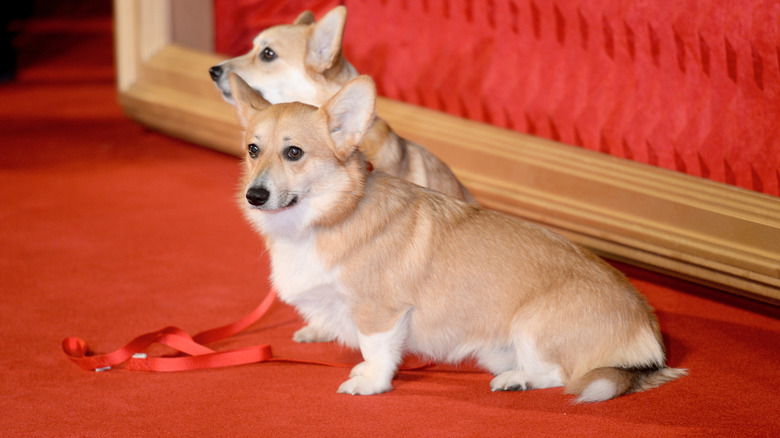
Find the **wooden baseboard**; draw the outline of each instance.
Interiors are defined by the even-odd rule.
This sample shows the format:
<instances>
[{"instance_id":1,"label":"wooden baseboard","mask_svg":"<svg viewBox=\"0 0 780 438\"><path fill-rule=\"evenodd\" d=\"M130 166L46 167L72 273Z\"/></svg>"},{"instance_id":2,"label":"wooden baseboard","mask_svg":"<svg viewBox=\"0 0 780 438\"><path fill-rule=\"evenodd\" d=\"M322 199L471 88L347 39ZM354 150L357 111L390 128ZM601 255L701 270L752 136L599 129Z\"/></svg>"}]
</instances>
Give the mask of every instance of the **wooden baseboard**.
<instances>
[{"instance_id":1,"label":"wooden baseboard","mask_svg":"<svg viewBox=\"0 0 780 438\"><path fill-rule=\"evenodd\" d=\"M780 305L780 198L773 197L561 144L391 100L379 98L377 111L400 135L421 143L449 164L485 207L523 217L551 228L609 258L645 267ZM243 153L233 107L223 101L209 79L207 68L221 60L218 56L156 41L161 48L147 58L127 61L124 65L134 64L133 69L119 78L121 106L130 117L171 135L236 155ZM146 4L160 5L143 0L115 0L141 8ZM126 37L117 35L119 48ZM132 28L118 24L116 29Z\"/></svg>"}]
</instances>

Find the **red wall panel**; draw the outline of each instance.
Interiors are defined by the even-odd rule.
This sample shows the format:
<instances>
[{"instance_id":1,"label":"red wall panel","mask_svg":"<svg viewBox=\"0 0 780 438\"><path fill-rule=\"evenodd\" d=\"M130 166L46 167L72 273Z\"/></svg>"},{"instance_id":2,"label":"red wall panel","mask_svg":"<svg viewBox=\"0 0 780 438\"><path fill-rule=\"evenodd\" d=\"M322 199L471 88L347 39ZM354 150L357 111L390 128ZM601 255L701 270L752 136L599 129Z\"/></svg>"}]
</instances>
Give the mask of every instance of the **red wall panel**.
<instances>
[{"instance_id":1,"label":"red wall panel","mask_svg":"<svg viewBox=\"0 0 780 438\"><path fill-rule=\"evenodd\" d=\"M252 0L215 0L217 51L231 56L248 51L253 37L267 26L290 22L304 9L312 9L318 17L340 2L349 8L344 53L359 71L374 77L381 95L480 121L777 196L780 192L780 1L738 0L639 1L619 0L494 0L478 1L456 0L298 0L283 2Z\"/></svg>"}]
</instances>

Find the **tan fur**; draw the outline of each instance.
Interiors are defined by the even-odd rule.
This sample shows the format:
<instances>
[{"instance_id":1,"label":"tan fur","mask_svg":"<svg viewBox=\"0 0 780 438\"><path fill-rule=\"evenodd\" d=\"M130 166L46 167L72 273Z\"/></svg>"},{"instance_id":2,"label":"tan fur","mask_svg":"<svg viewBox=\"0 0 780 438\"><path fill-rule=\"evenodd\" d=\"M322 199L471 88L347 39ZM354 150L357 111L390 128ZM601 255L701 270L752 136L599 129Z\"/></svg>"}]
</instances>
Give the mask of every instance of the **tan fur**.
<instances>
[{"instance_id":1,"label":"tan fur","mask_svg":"<svg viewBox=\"0 0 780 438\"><path fill-rule=\"evenodd\" d=\"M272 27L262 32L255 38L253 47L247 54L228 60L212 68L212 77L227 101L233 102L229 80L230 73L235 73L272 103L280 103L296 101L318 106L323 104L349 81L359 74L344 57L341 50L343 30L346 19L346 8L338 5L316 23L313 14L307 11L301 14L292 25L281 25ZM360 148L377 169L419 185L433 189L475 205L476 201L469 191L460 183L447 165L419 144L401 138L382 119L376 119ZM271 47L278 58L270 62L263 62L261 54L266 47Z\"/></svg>"},{"instance_id":2,"label":"tan fur","mask_svg":"<svg viewBox=\"0 0 780 438\"><path fill-rule=\"evenodd\" d=\"M365 358L339 390L350 394L371 394L388 390L402 351L418 353L441 361L458 361L472 356L497 377L491 383L492 390L510 390L562 386L585 401L596 401L659 385L685 372L667 367L658 323L648 303L621 274L588 251L544 228L492 211L481 209L381 172L369 172L364 165L365 156L355 147L373 120L374 88L369 78L355 78L319 110L303 104L274 105L259 110L251 98L239 97L252 91L238 79L239 110L248 121L246 141L263 140L265 151L276 151L292 137L307 153L301 161L286 162L273 153L247 160L246 188L256 187L259 181L290 171L307 182L297 189L306 195L295 206L268 211L265 205L246 209L247 216L265 238L272 258L273 280L281 298L297 307L310 323L297 340L338 340L360 348Z\"/></svg>"}]
</instances>

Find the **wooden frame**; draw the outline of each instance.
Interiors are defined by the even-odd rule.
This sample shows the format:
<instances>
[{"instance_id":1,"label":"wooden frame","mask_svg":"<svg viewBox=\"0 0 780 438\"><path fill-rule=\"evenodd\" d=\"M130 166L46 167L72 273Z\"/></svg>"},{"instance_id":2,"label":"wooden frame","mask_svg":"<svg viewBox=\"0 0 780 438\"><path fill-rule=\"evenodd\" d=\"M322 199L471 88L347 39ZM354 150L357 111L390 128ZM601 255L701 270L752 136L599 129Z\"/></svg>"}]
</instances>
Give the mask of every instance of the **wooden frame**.
<instances>
[{"instance_id":1,"label":"wooden frame","mask_svg":"<svg viewBox=\"0 0 780 438\"><path fill-rule=\"evenodd\" d=\"M379 98L378 112L400 134L421 143L448 163L484 206L533 220L555 230L609 258L656 270L769 302L780 304L780 199L750 191L537 138L386 99ZM222 58L206 51L185 48L174 41L173 17L182 2L175 0L114 0L119 101L125 113L135 120L176 137L235 155L243 153L233 107L224 103L208 77L207 69ZM208 18L211 0L198 0L207 13L193 15L195 33L213 25ZM177 41L188 32L177 29Z\"/></svg>"}]
</instances>

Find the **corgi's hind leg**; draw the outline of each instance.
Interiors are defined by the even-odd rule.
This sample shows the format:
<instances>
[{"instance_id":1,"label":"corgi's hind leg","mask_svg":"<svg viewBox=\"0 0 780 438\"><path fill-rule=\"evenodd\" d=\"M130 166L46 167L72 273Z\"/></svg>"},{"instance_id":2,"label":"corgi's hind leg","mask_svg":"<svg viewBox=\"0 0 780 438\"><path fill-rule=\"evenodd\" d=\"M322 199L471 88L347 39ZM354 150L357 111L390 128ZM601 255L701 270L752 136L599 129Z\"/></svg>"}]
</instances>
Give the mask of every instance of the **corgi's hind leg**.
<instances>
[{"instance_id":1,"label":"corgi's hind leg","mask_svg":"<svg viewBox=\"0 0 780 438\"><path fill-rule=\"evenodd\" d=\"M533 389L539 389L564 386L560 377L560 373L557 367L551 367L550 369L544 370L535 370L533 373L523 369L518 369L506 371L496 376L490 383L491 391L521 391Z\"/></svg>"},{"instance_id":2,"label":"corgi's hind leg","mask_svg":"<svg viewBox=\"0 0 780 438\"><path fill-rule=\"evenodd\" d=\"M491 391L514 391L534 389L539 389L563 386L560 366L541 360L534 346L527 342L518 342L515 344L516 354L516 364L514 369L507 370L497 374L495 378L490 381Z\"/></svg>"},{"instance_id":3,"label":"corgi's hind leg","mask_svg":"<svg viewBox=\"0 0 780 438\"><path fill-rule=\"evenodd\" d=\"M389 331L365 335L358 332L359 347L364 361L354 367L350 373L350 378L339 387L338 392L355 395L367 395L383 393L392 389L392 380L401 361L408 328L408 312L398 318L394 326Z\"/></svg>"}]
</instances>

